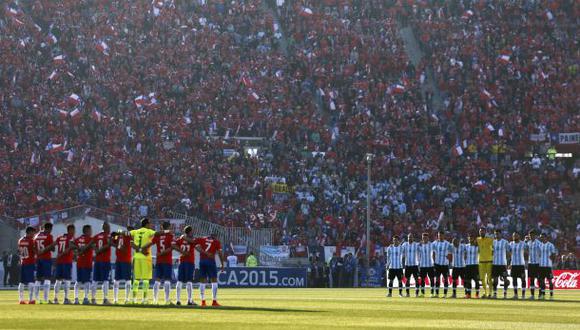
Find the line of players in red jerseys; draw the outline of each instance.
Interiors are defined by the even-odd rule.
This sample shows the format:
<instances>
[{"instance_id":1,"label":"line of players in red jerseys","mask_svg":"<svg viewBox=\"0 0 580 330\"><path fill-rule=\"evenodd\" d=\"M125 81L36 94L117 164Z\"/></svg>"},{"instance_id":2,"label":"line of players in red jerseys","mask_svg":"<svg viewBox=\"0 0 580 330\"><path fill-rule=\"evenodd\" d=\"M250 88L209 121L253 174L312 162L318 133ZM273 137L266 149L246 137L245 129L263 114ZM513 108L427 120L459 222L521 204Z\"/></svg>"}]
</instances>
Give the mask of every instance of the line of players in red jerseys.
<instances>
[{"instance_id":1,"label":"line of players in red jerseys","mask_svg":"<svg viewBox=\"0 0 580 330\"><path fill-rule=\"evenodd\" d=\"M176 237L170 232L170 222L162 222L162 231L156 233L152 240L144 245L137 246L133 240L130 226L127 231L111 233L110 226L106 221L102 226L102 231L93 237L91 225L82 226L82 235L75 238L75 225L67 225L67 233L54 239L51 233L53 225L45 222L42 231L37 233L34 227L26 227L25 235L17 242L21 261L21 276L19 288L19 304L33 304L38 303L58 304L61 288L64 292L63 304L80 304L79 289L84 291L82 304L96 304L97 287L102 284L103 304L110 305L109 294L111 263L111 249L115 248L116 259L115 266L115 277L113 281L113 303L118 303L119 289L123 282L125 291L125 303L136 303L140 283L144 294L141 303L148 303L147 296L151 274L135 278L132 261L133 255L137 253L143 254L151 260L150 247L155 245L157 249L155 272L155 281L153 285L153 303L157 305L159 292L163 285L166 304L173 304L170 297L173 268L172 251L178 251L180 255L176 290L177 298L176 305L181 305L181 295L184 283L187 291L187 305L194 306L193 291L193 283L199 283L201 305L205 306L205 288L207 279L211 282L213 301L211 306L220 306L217 300L217 270L216 261L220 261L223 272L224 260L221 251L221 243L213 235L194 239L192 227L184 227L184 235ZM77 276L74 286L74 301L68 297L72 282L73 260L76 260ZM53 300L49 299L53 274L55 279ZM54 275L52 254L56 250L56 262ZM28 290L28 300L23 299L26 286ZM150 223L148 219L143 219L146 223ZM42 289L43 297L39 297Z\"/></svg>"}]
</instances>

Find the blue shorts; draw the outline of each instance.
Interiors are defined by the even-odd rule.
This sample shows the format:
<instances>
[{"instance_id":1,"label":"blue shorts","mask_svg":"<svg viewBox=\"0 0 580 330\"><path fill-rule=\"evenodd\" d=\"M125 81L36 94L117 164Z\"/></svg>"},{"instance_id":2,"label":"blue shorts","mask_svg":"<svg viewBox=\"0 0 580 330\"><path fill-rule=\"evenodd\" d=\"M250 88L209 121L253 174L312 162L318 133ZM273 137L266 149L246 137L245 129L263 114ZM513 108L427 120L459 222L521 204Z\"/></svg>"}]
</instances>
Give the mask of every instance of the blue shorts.
<instances>
[{"instance_id":1,"label":"blue shorts","mask_svg":"<svg viewBox=\"0 0 580 330\"><path fill-rule=\"evenodd\" d=\"M173 270L171 264L156 264L155 269L155 278L159 280L170 281L172 280L172 274Z\"/></svg>"},{"instance_id":2,"label":"blue shorts","mask_svg":"<svg viewBox=\"0 0 580 330\"><path fill-rule=\"evenodd\" d=\"M92 269L90 268L77 268L77 282L82 283L92 282L91 281L91 277Z\"/></svg>"},{"instance_id":3,"label":"blue shorts","mask_svg":"<svg viewBox=\"0 0 580 330\"><path fill-rule=\"evenodd\" d=\"M199 278L202 279L208 279L217 278L217 266L215 260L202 259L200 261Z\"/></svg>"},{"instance_id":4,"label":"blue shorts","mask_svg":"<svg viewBox=\"0 0 580 330\"><path fill-rule=\"evenodd\" d=\"M57 264L56 267L55 278L59 280L71 280L72 278L72 264Z\"/></svg>"},{"instance_id":5,"label":"blue shorts","mask_svg":"<svg viewBox=\"0 0 580 330\"><path fill-rule=\"evenodd\" d=\"M132 276L131 271L132 267L131 263L123 262L117 262L115 265L115 280L123 280L127 281L132 279Z\"/></svg>"},{"instance_id":6,"label":"blue shorts","mask_svg":"<svg viewBox=\"0 0 580 330\"><path fill-rule=\"evenodd\" d=\"M34 264L31 264L27 265L21 265L20 283L26 284L35 282L35 266Z\"/></svg>"},{"instance_id":7,"label":"blue shorts","mask_svg":"<svg viewBox=\"0 0 580 330\"><path fill-rule=\"evenodd\" d=\"M97 282L109 281L110 278L111 264L110 262L95 262L94 265L93 280Z\"/></svg>"},{"instance_id":8,"label":"blue shorts","mask_svg":"<svg viewBox=\"0 0 580 330\"><path fill-rule=\"evenodd\" d=\"M39 259L37 262L37 266L36 271L37 271L36 275L37 279L50 279L52 276L52 260L44 259Z\"/></svg>"},{"instance_id":9,"label":"blue shorts","mask_svg":"<svg viewBox=\"0 0 580 330\"><path fill-rule=\"evenodd\" d=\"M179 264L178 273L178 281L183 282L193 282L194 264L192 263L181 263Z\"/></svg>"}]
</instances>

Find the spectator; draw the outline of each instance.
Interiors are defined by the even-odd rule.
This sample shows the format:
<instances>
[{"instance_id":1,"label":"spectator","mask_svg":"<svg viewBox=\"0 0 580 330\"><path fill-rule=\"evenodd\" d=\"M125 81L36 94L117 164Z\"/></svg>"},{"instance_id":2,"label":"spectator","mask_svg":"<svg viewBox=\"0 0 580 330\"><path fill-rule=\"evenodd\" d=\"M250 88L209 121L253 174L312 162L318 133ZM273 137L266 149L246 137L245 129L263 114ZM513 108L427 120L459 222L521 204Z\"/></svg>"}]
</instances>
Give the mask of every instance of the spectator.
<instances>
[{"instance_id":1,"label":"spectator","mask_svg":"<svg viewBox=\"0 0 580 330\"><path fill-rule=\"evenodd\" d=\"M237 267L238 261L238 257L232 252L227 258L228 267L230 268Z\"/></svg>"},{"instance_id":2,"label":"spectator","mask_svg":"<svg viewBox=\"0 0 580 330\"><path fill-rule=\"evenodd\" d=\"M246 267L258 267L258 260L256 256L254 255L252 251L250 251L250 252L246 259Z\"/></svg>"}]
</instances>

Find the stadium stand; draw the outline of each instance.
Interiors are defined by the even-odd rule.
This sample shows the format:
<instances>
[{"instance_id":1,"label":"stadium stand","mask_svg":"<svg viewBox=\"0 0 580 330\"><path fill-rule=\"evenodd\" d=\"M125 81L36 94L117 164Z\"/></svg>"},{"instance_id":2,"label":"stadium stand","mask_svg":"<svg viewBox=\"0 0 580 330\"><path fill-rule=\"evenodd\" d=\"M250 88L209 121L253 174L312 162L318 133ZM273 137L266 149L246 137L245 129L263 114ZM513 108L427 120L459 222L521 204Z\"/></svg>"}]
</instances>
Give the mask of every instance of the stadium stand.
<instances>
[{"instance_id":1,"label":"stadium stand","mask_svg":"<svg viewBox=\"0 0 580 330\"><path fill-rule=\"evenodd\" d=\"M2 140L0 151L0 214L21 218L86 203L126 217L146 216L164 218L170 210L197 216L225 227L273 228L276 242L291 245L337 245L358 247L365 239L366 153L374 153L372 185L373 242L380 246L396 234L444 229L462 234L479 226L498 227L507 233L537 227L550 234L563 252L577 250L578 180L577 164L548 155L551 134L578 132L578 48L574 27L580 5L571 1L289 1L268 2L270 8L257 0L232 2L218 1L50 1L7 3L0 18L0 129ZM398 30L411 26L426 56L418 65L412 65ZM424 86L427 73L433 71L444 100L441 110L433 103L433 93Z\"/></svg>"}]
</instances>

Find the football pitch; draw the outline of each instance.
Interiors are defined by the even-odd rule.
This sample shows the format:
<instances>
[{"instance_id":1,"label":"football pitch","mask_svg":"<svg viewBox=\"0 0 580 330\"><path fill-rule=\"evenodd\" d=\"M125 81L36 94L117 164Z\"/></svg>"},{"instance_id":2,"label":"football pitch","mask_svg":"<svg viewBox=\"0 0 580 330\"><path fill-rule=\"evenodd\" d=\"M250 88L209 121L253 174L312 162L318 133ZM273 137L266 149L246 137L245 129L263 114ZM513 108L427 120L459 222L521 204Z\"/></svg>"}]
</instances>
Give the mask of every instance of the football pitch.
<instances>
[{"instance_id":1,"label":"football pitch","mask_svg":"<svg viewBox=\"0 0 580 330\"><path fill-rule=\"evenodd\" d=\"M385 289L220 289L220 300L223 307L215 308L209 307L199 308L129 305L107 306L17 305L17 291L0 291L0 329L183 329L199 328L206 329L235 329L239 328L290 329L386 328L499 329L580 329L580 291L557 291L555 301L481 300L385 297Z\"/></svg>"}]
</instances>

